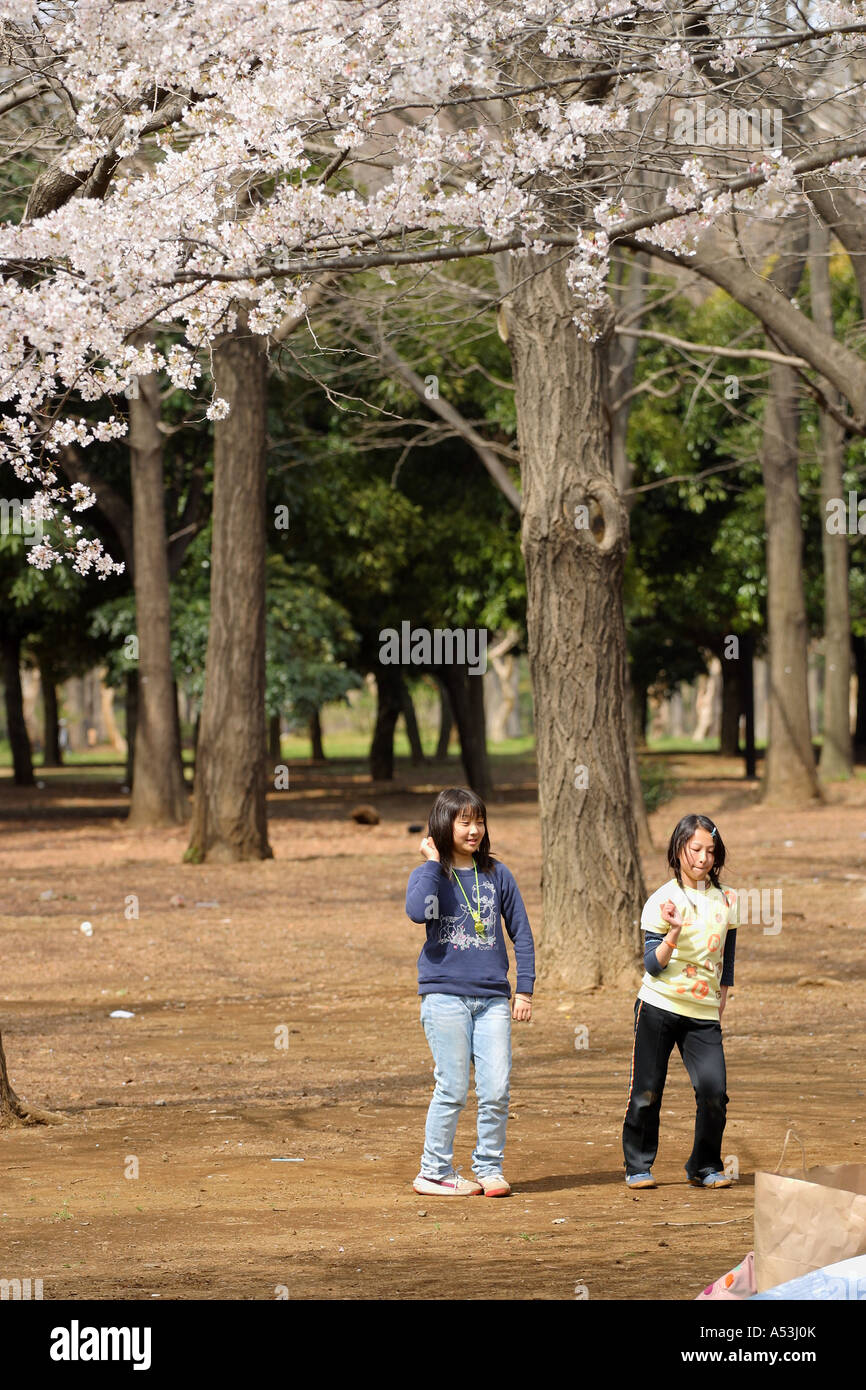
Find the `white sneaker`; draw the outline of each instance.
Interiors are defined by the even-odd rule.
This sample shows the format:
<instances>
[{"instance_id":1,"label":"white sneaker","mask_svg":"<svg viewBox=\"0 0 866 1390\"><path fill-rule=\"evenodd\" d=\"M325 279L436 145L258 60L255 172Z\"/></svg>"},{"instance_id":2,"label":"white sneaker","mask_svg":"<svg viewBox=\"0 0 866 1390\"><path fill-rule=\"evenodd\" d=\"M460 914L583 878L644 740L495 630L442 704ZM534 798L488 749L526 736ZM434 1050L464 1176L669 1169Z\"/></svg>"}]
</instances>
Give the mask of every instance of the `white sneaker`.
<instances>
[{"instance_id":1,"label":"white sneaker","mask_svg":"<svg viewBox=\"0 0 866 1390\"><path fill-rule=\"evenodd\" d=\"M465 1179L456 1172L452 1172L448 1177L442 1180L431 1179L420 1173L413 1182L414 1192L425 1195L458 1196L480 1195L483 1190L479 1183Z\"/></svg>"},{"instance_id":2,"label":"white sneaker","mask_svg":"<svg viewBox=\"0 0 866 1390\"><path fill-rule=\"evenodd\" d=\"M485 1196L492 1197L505 1197L511 1194L510 1186L501 1173L481 1176L477 1179L482 1186Z\"/></svg>"}]
</instances>

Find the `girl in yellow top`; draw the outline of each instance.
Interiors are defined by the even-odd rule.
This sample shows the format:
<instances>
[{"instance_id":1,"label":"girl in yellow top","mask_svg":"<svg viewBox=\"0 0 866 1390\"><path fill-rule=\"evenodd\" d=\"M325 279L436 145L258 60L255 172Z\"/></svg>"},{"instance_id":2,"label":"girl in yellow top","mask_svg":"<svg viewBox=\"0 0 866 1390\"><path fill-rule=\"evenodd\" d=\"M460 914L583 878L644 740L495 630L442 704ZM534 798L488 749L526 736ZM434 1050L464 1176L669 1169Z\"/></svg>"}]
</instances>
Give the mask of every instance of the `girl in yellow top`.
<instances>
[{"instance_id":1,"label":"girl in yellow top","mask_svg":"<svg viewBox=\"0 0 866 1390\"><path fill-rule=\"evenodd\" d=\"M722 1172L721 1147L728 1099L720 1020L728 989L732 985L737 916L736 893L721 886L718 875L725 863L725 846L712 819L692 813L680 819L668 846L668 862L675 875L649 898L642 913L641 926L645 934L645 973L635 1006L635 1032L627 1109L623 1130L623 1148L627 1184L635 1188L656 1187L651 1168L658 1149L659 1116L669 1057L676 1044L692 1081L697 1096L694 1147L685 1168L690 1182L697 1187L728 1187L732 1181Z\"/></svg>"}]
</instances>

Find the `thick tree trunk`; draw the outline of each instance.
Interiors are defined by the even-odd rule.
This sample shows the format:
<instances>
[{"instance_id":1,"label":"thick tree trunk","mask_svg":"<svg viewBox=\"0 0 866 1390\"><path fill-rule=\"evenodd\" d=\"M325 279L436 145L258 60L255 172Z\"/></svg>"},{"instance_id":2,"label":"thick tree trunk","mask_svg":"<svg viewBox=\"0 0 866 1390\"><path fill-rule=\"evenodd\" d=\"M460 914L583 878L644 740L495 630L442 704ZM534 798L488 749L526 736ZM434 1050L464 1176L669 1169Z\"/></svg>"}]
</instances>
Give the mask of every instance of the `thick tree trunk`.
<instances>
[{"instance_id":1,"label":"thick tree trunk","mask_svg":"<svg viewBox=\"0 0 866 1390\"><path fill-rule=\"evenodd\" d=\"M722 693L720 737L720 751L724 756L735 757L739 755L739 727L740 717L743 712L743 682L740 662L745 659L741 649L736 660L723 655L721 659Z\"/></svg>"},{"instance_id":2,"label":"thick tree trunk","mask_svg":"<svg viewBox=\"0 0 866 1390\"><path fill-rule=\"evenodd\" d=\"M311 757L313 762L321 762L325 761L320 713L317 708L310 716L308 727L311 744Z\"/></svg>"},{"instance_id":3,"label":"thick tree trunk","mask_svg":"<svg viewBox=\"0 0 866 1390\"><path fill-rule=\"evenodd\" d=\"M59 711L56 682L49 663L43 659L39 665L43 704L43 741L44 745L43 766L48 767L59 767L63 765L63 760L59 737Z\"/></svg>"},{"instance_id":4,"label":"thick tree trunk","mask_svg":"<svg viewBox=\"0 0 866 1390\"><path fill-rule=\"evenodd\" d=\"M631 336L613 336L608 343L608 361L609 407L611 423L611 453L613 477L618 490L622 495L632 486L633 466L627 455L627 438L632 399L626 399L633 384L635 367L640 340ZM616 300L617 316L625 320L630 327L639 329L643 316L648 278L648 255L639 253L630 258L627 285L619 286Z\"/></svg>"},{"instance_id":5,"label":"thick tree trunk","mask_svg":"<svg viewBox=\"0 0 866 1390\"><path fill-rule=\"evenodd\" d=\"M447 687L441 677L436 677L440 696L440 725L435 760L443 760L447 758L452 730L454 725L453 713Z\"/></svg>"},{"instance_id":6,"label":"thick tree trunk","mask_svg":"<svg viewBox=\"0 0 866 1390\"><path fill-rule=\"evenodd\" d=\"M407 682L402 679L401 707L411 752L411 763L416 766L423 764L425 759L412 697Z\"/></svg>"},{"instance_id":7,"label":"thick tree trunk","mask_svg":"<svg viewBox=\"0 0 866 1390\"><path fill-rule=\"evenodd\" d=\"M446 684L459 735L464 774L469 787L485 800L489 799L493 787L486 743L486 725L484 707L483 676L470 674L465 666L441 667L439 673Z\"/></svg>"},{"instance_id":8,"label":"thick tree trunk","mask_svg":"<svg viewBox=\"0 0 866 1390\"><path fill-rule=\"evenodd\" d=\"M207 859L228 862L272 857L267 835L266 791L265 642L265 518L267 362L263 340L240 327L218 341L214 356L216 394L230 403L231 414L214 425L213 539L211 563L211 603L204 696L198 740L192 830L186 858L195 862Z\"/></svg>"},{"instance_id":9,"label":"thick tree trunk","mask_svg":"<svg viewBox=\"0 0 866 1390\"><path fill-rule=\"evenodd\" d=\"M522 479L522 542L528 585L527 620L534 703L543 861L543 960L573 986L590 987L634 973L639 941L638 920L644 894L630 764L622 578L628 539L627 515L612 479L609 428L604 410L606 350L603 338L590 345L579 336L572 320L575 307L560 253L544 258L529 254L512 259L513 290L508 302L509 339L514 365Z\"/></svg>"},{"instance_id":10,"label":"thick tree trunk","mask_svg":"<svg viewBox=\"0 0 866 1390\"><path fill-rule=\"evenodd\" d=\"M769 688L768 745L764 771L763 800L769 805L790 806L820 797L810 726L807 681L807 629L802 568L802 526L798 471L798 379L792 367L774 363L769 366L770 384L764 419L762 461L765 490ZM805 259L802 237L796 243L788 233L788 249L773 278L789 299L797 290Z\"/></svg>"},{"instance_id":11,"label":"thick tree trunk","mask_svg":"<svg viewBox=\"0 0 866 1390\"><path fill-rule=\"evenodd\" d=\"M852 777L853 757L849 711L851 666L848 538L846 534L831 534L828 529L826 504L831 499L843 498L843 475L845 451L845 431L843 426L826 412L821 411L819 426L819 453L821 464L821 504L824 587L824 647L825 665L823 738L819 769L822 780L843 780ZM821 329L833 333L833 322L829 264L830 239L827 228L816 222L811 228L810 283L813 318ZM841 406L842 398L828 385L834 404Z\"/></svg>"},{"instance_id":12,"label":"thick tree trunk","mask_svg":"<svg viewBox=\"0 0 866 1390\"><path fill-rule=\"evenodd\" d=\"M626 398L632 385L639 343L638 338L610 335L606 342L606 362L602 377L610 439L610 464L614 486L621 498L629 493L634 469L627 452L628 427L632 401ZM643 721L639 734L634 719L629 716L633 708L630 668L626 654L625 677L627 697L626 737L632 810L638 830L638 841L641 852L650 853L653 847L640 772L637 748L646 744L646 690L643 695ZM628 270L628 281L624 288L620 285L616 300L617 317L626 319L630 326L638 327L642 321L648 278L648 257L638 252L632 257ZM625 502L627 514L634 499L630 495Z\"/></svg>"},{"instance_id":13,"label":"thick tree trunk","mask_svg":"<svg viewBox=\"0 0 866 1390\"><path fill-rule=\"evenodd\" d=\"M370 776L375 781L391 781L394 775L394 735L397 721L402 710L402 676L397 665L380 665L375 672L377 691L377 707L376 720L369 758Z\"/></svg>"},{"instance_id":14,"label":"thick tree trunk","mask_svg":"<svg viewBox=\"0 0 866 1390\"><path fill-rule=\"evenodd\" d=\"M63 1115L29 1106L19 1098L12 1087L8 1077L7 1064L1 1034L0 1036L0 1128L18 1124L61 1123L66 1119Z\"/></svg>"},{"instance_id":15,"label":"thick tree trunk","mask_svg":"<svg viewBox=\"0 0 866 1390\"><path fill-rule=\"evenodd\" d=\"M797 378L792 368L772 363L770 370L771 386L766 408L763 456L767 550L769 665L769 720L763 798L768 805L788 806L820 797L810 726L807 681L807 628L802 573L802 521L798 486L797 409Z\"/></svg>"},{"instance_id":16,"label":"thick tree trunk","mask_svg":"<svg viewBox=\"0 0 866 1390\"><path fill-rule=\"evenodd\" d=\"M8 736L12 752L14 783L20 786L33 786L35 782L33 771L31 746L24 715L20 668L20 638L11 634L3 634L0 640L2 651L2 668Z\"/></svg>"},{"instance_id":17,"label":"thick tree trunk","mask_svg":"<svg viewBox=\"0 0 866 1390\"><path fill-rule=\"evenodd\" d=\"M160 401L158 378L155 374L139 379L137 397L130 401L129 429L133 519L134 574L138 644L138 704L129 823L138 826L160 826L181 824L189 816L189 802L182 774L176 692L171 663L171 626L164 497L163 446L159 429Z\"/></svg>"}]
</instances>

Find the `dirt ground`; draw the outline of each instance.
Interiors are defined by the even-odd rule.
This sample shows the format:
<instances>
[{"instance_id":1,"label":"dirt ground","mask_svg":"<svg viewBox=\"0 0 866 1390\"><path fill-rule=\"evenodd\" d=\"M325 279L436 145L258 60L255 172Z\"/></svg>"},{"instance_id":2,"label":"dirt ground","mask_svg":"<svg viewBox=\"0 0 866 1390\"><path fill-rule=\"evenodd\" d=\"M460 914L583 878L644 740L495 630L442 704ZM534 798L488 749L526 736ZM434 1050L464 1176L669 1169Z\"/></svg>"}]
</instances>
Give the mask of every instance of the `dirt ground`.
<instances>
[{"instance_id":1,"label":"dirt ground","mask_svg":"<svg viewBox=\"0 0 866 1390\"><path fill-rule=\"evenodd\" d=\"M516 874L542 952L534 1020L514 1027L514 1060L506 1171L515 1189L511 1200L419 1198L414 1192L433 1067L419 1021L415 965L423 932L403 914L407 874L420 860L408 824L423 821L438 787L461 777L456 764L410 773L392 788L370 790L357 767L292 767L291 788L272 804L273 861L236 866L181 866L185 832L132 832L114 812L125 802L112 783L81 797L68 779L27 794L0 783L4 880L0 911L0 1021L13 1085L29 1102L66 1112L66 1124L0 1131L0 1277L43 1278L44 1299L574 1299L690 1299L752 1248L753 1172L776 1167L786 1127L796 1126L811 1162L865 1161L863 1047L864 934L866 930L866 781L832 789L830 805L803 811L764 811L735 763L698 755L671 758L678 794L651 818L656 851L645 862L648 892L666 879L662 846L681 813L704 809L716 818L729 848L729 884L783 889L783 930L741 929L736 982L724 1021L730 1103L723 1153L739 1163L740 1183L728 1191L701 1192L687 1186L683 1166L691 1144L694 1094L675 1052L664 1099L657 1190L632 1194L624 1185L620 1140L632 1039L634 991L570 994L545 977L540 912L540 837L531 766L515 764L488 805L493 848ZM475 1109L472 1100L459 1125L456 1161L469 1173ZM374 803L383 817L376 827L354 825L347 813L358 802ZM588 1047L574 1046L579 1026L588 1027Z\"/></svg>"}]
</instances>

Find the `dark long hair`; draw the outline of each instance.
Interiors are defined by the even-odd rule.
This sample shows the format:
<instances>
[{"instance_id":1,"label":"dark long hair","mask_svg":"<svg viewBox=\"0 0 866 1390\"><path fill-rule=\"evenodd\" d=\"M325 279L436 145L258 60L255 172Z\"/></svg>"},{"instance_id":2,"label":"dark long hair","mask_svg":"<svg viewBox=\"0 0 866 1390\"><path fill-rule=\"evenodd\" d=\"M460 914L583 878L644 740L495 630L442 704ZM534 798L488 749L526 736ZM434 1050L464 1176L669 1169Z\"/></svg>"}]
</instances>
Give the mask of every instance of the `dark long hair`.
<instances>
[{"instance_id":1,"label":"dark long hair","mask_svg":"<svg viewBox=\"0 0 866 1390\"><path fill-rule=\"evenodd\" d=\"M473 790L451 787L440 792L429 815L429 833L438 852L442 868L448 878L452 875L453 835L453 825L456 818L465 807L484 820L485 826L484 834L474 856L479 871L491 872L496 861L490 850L489 831L487 825L486 807L482 799Z\"/></svg>"},{"instance_id":2,"label":"dark long hair","mask_svg":"<svg viewBox=\"0 0 866 1390\"><path fill-rule=\"evenodd\" d=\"M714 822L704 814L689 814L681 818L673 832L668 847L667 857L669 866L673 869L678 884L682 888L680 856L698 827L712 834L715 853L713 867L709 870L708 877L713 887L720 888L719 871L724 867L726 854L724 842Z\"/></svg>"}]
</instances>

